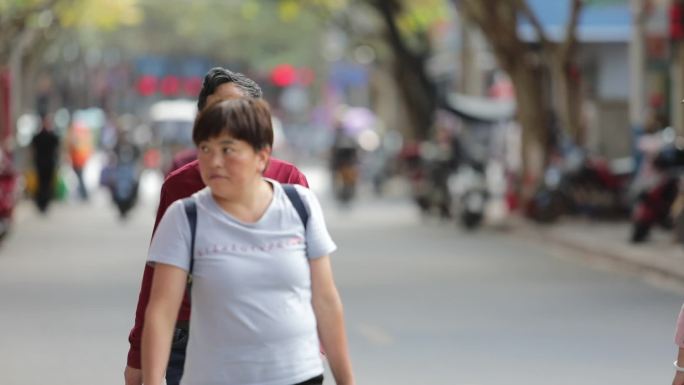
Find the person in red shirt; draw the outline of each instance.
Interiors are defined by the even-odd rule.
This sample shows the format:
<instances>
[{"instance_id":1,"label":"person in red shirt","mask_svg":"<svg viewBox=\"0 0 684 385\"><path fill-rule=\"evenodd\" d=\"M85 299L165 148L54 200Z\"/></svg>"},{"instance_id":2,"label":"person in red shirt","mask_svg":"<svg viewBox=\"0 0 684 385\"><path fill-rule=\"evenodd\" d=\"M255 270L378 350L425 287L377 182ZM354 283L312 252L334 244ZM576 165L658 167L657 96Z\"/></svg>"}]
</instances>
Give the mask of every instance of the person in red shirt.
<instances>
[{"instance_id":1,"label":"person in red shirt","mask_svg":"<svg viewBox=\"0 0 684 385\"><path fill-rule=\"evenodd\" d=\"M205 76L198 100L198 110L224 99L249 97L262 98L261 89L254 81L239 73L232 72L223 68L217 67L210 70ZM141 356L140 347L145 313L149 299L154 270L153 266L145 265L137 306L134 325L129 335L130 346L124 376L126 385L142 385ZM154 227L154 231L166 210L174 201L188 197L205 187L201 179L197 159L168 174L162 186L158 210ZM182 374L185 357L185 346L187 342L190 313L189 296L185 295L177 321L171 355L166 374L167 385L178 385ZM267 168L264 173L264 177L273 179L283 183L298 184L308 187L308 183L304 175L293 165L277 159L271 158Z\"/></svg>"}]
</instances>

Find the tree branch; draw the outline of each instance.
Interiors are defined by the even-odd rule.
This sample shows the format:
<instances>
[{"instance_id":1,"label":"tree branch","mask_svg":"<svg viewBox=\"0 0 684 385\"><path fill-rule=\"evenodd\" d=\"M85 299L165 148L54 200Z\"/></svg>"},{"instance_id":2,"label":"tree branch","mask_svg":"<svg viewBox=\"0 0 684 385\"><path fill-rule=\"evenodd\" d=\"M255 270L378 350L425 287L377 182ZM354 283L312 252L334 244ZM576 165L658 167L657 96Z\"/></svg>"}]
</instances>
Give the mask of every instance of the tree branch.
<instances>
[{"instance_id":1,"label":"tree branch","mask_svg":"<svg viewBox=\"0 0 684 385\"><path fill-rule=\"evenodd\" d=\"M561 60L566 61L576 46L577 40L576 34L578 27L580 14L583 7L583 0L572 0L571 8L570 17L566 26L566 31L565 40L563 44L560 49Z\"/></svg>"},{"instance_id":2,"label":"tree branch","mask_svg":"<svg viewBox=\"0 0 684 385\"><path fill-rule=\"evenodd\" d=\"M56 5L59 0L47 0L47 1L27 7L13 13L10 11L0 17L0 35L3 41L0 45L0 65L6 61L13 45L16 44L15 40L20 38L24 33L28 27L28 20L31 16L49 9Z\"/></svg>"},{"instance_id":3,"label":"tree branch","mask_svg":"<svg viewBox=\"0 0 684 385\"><path fill-rule=\"evenodd\" d=\"M4 25L6 23L12 23L18 21L16 20L22 21L26 19L32 15L43 11L52 8L59 0L48 0L43 3L39 3L32 6L21 9L18 13L12 14L12 12L9 12L0 19L0 25Z\"/></svg>"},{"instance_id":4,"label":"tree branch","mask_svg":"<svg viewBox=\"0 0 684 385\"><path fill-rule=\"evenodd\" d=\"M486 37L488 41L499 61L499 63L505 70L510 71L514 66L516 62L520 60L521 54L528 50L526 46L520 39L517 32L516 11L515 4L510 3L509 0L461 0L459 4L464 16L479 27L481 31Z\"/></svg>"},{"instance_id":5,"label":"tree branch","mask_svg":"<svg viewBox=\"0 0 684 385\"><path fill-rule=\"evenodd\" d=\"M522 14L530 23L537 34L541 45L546 48L550 47L549 40L543 26L535 14L529 6L526 0L515 0L515 4Z\"/></svg>"}]
</instances>

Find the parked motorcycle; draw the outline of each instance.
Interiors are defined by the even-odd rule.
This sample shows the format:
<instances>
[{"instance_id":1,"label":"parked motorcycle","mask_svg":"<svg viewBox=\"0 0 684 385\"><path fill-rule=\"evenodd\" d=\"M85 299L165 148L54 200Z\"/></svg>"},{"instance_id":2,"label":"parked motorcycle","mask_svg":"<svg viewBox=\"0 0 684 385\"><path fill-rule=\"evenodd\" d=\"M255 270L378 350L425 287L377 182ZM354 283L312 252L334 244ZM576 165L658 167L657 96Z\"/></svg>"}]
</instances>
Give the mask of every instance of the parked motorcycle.
<instances>
[{"instance_id":1,"label":"parked motorcycle","mask_svg":"<svg viewBox=\"0 0 684 385\"><path fill-rule=\"evenodd\" d=\"M536 221L544 223L553 222L563 215L574 214L586 215L591 218L616 218L629 216L630 206L627 196L629 184L632 178L632 167L629 159L608 160L600 157L589 156L579 149L575 149L564 156L556 158L549 166L545 173L543 182L527 206L527 215Z\"/></svg>"},{"instance_id":2,"label":"parked motorcycle","mask_svg":"<svg viewBox=\"0 0 684 385\"><path fill-rule=\"evenodd\" d=\"M672 229L674 225L671 210L679 191L680 180L684 174L684 149L677 148L672 142L663 146L652 162L652 167L658 175L654 184L645 188L638 194L638 198L632 214L632 231L630 239L633 243L641 243L647 240L653 226L658 225L666 229Z\"/></svg>"},{"instance_id":3,"label":"parked motorcycle","mask_svg":"<svg viewBox=\"0 0 684 385\"><path fill-rule=\"evenodd\" d=\"M451 175L448 182L450 194L455 207L451 210L458 215L458 217L462 225L468 230L472 230L480 226L484 220L486 205L489 198L489 192L485 170L483 164L476 162L469 162L461 165L456 172Z\"/></svg>"},{"instance_id":4,"label":"parked motorcycle","mask_svg":"<svg viewBox=\"0 0 684 385\"><path fill-rule=\"evenodd\" d=\"M6 153L2 152L0 155L0 240L4 239L9 232L11 227L13 212L16 202L17 195L16 194L17 176L10 159Z\"/></svg>"},{"instance_id":5,"label":"parked motorcycle","mask_svg":"<svg viewBox=\"0 0 684 385\"><path fill-rule=\"evenodd\" d=\"M440 148L431 142L424 142L407 145L402 151L401 158L403 160L405 172L411 185L412 198L424 215L436 214L443 218L451 218L451 198L448 185L448 180L453 170L453 158L450 152Z\"/></svg>"}]
</instances>

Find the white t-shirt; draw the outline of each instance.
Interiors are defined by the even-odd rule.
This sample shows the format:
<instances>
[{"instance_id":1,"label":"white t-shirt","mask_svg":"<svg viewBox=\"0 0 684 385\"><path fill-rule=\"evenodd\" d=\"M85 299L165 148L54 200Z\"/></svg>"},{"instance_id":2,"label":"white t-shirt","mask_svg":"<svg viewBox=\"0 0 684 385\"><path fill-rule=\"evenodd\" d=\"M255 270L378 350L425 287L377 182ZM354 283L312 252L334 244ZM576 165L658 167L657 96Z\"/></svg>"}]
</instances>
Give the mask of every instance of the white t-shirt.
<instances>
[{"instance_id":1,"label":"white t-shirt","mask_svg":"<svg viewBox=\"0 0 684 385\"><path fill-rule=\"evenodd\" d=\"M193 272L191 325L182 385L285 385L300 382L323 373L315 317L311 301L311 282L308 261L332 253L336 248L327 230L319 203L311 191L301 186L296 187L309 214L306 230L279 182L268 179L274 189L273 199L263 216L255 223L243 223L219 207L208 187L194 194L197 205L197 223ZM170 206L158 226L149 250L148 261L168 264L188 270L190 262L190 231L183 205L179 199Z\"/></svg>"}]
</instances>

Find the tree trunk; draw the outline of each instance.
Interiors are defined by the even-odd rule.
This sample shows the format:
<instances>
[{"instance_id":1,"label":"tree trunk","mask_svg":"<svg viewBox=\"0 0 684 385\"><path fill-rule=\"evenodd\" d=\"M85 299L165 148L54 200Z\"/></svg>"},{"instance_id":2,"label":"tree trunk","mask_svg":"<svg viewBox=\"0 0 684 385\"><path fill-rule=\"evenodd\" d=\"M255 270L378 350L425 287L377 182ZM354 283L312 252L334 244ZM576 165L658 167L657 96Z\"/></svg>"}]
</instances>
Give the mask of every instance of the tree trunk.
<instances>
[{"instance_id":1,"label":"tree trunk","mask_svg":"<svg viewBox=\"0 0 684 385\"><path fill-rule=\"evenodd\" d=\"M11 126L14 127L18 118L22 113L23 89L23 59L27 51L35 40L36 34L36 30L25 30L21 34L12 50L9 61L10 83L13 85L10 93L10 116L12 116Z\"/></svg>"},{"instance_id":2,"label":"tree trunk","mask_svg":"<svg viewBox=\"0 0 684 385\"><path fill-rule=\"evenodd\" d=\"M551 72L553 89L553 99L556 113L560 125L577 146L583 143L582 137L580 99L580 82L576 71L569 62L561 58L555 57L550 60L549 68Z\"/></svg>"},{"instance_id":3,"label":"tree trunk","mask_svg":"<svg viewBox=\"0 0 684 385\"><path fill-rule=\"evenodd\" d=\"M408 66L404 60L398 58L395 62L394 67L394 71L402 98L412 126L412 131L417 139L428 139L433 120L433 115L436 108L436 90L424 86L415 71L414 66Z\"/></svg>"},{"instance_id":4,"label":"tree trunk","mask_svg":"<svg viewBox=\"0 0 684 385\"><path fill-rule=\"evenodd\" d=\"M521 192L523 201L527 201L532 195L542 177L547 161L549 145L549 129L550 119L547 93L544 84L542 67L522 63L515 66L508 71L515 88L517 107L518 120L523 128L522 133L522 178L523 184Z\"/></svg>"},{"instance_id":5,"label":"tree trunk","mask_svg":"<svg viewBox=\"0 0 684 385\"><path fill-rule=\"evenodd\" d=\"M566 132L575 145L583 145L583 134L581 124L581 84L578 70L573 60L576 55L577 47L577 41L576 32L580 14L584 3L580 0L572 0L570 7L570 18L566 26L565 39L561 44L548 45L547 60L551 71L555 106L562 129Z\"/></svg>"},{"instance_id":6,"label":"tree trunk","mask_svg":"<svg viewBox=\"0 0 684 385\"><path fill-rule=\"evenodd\" d=\"M567 106L569 125L569 131L575 143L580 146L584 146L585 144L586 129L583 124L582 119L583 112L582 109L582 89L581 74L577 68L573 65L566 69L564 78L567 85Z\"/></svg>"},{"instance_id":7,"label":"tree trunk","mask_svg":"<svg viewBox=\"0 0 684 385\"><path fill-rule=\"evenodd\" d=\"M412 126L412 130L417 139L428 139L437 105L437 91L436 87L427 75L426 64L428 49L420 53L414 52L407 47L396 24L395 17L400 12L400 4L395 0L379 0L371 3L379 12L387 28L387 38L394 55L394 74ZM425 36L425 44L429 44Z\"/></svg>"}]
</instances>

